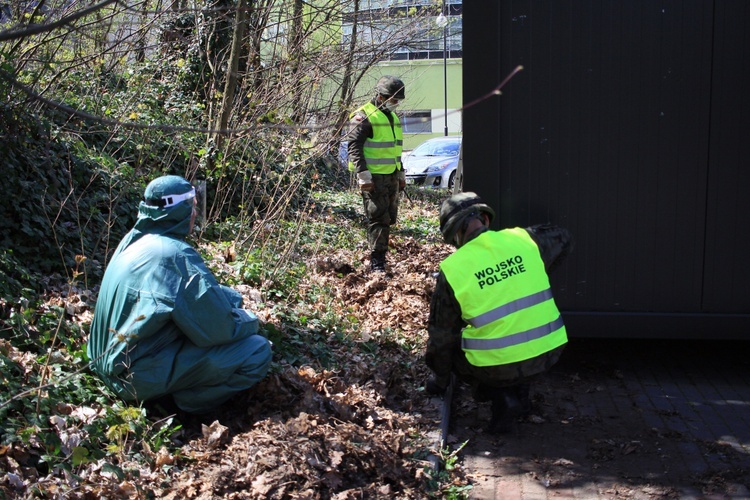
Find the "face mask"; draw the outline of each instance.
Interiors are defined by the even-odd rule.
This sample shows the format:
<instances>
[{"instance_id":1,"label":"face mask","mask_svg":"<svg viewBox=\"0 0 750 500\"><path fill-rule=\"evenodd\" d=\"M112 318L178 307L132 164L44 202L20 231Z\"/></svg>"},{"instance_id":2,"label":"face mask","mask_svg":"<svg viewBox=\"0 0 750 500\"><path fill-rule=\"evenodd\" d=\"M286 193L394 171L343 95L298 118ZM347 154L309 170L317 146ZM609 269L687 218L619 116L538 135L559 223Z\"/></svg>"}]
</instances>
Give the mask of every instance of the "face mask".
<instances>
[{"instance_id":1,"label":"face mask","mask_svg":"<svg viewBox=\"0 0 750 500\"><path fill-rule=\"evenodd\" d=\"M387 109L392 112L396 110L398 107L400 103L397 101L389 101L385 103L386 110Z\"/></svg>"}]
</instances>

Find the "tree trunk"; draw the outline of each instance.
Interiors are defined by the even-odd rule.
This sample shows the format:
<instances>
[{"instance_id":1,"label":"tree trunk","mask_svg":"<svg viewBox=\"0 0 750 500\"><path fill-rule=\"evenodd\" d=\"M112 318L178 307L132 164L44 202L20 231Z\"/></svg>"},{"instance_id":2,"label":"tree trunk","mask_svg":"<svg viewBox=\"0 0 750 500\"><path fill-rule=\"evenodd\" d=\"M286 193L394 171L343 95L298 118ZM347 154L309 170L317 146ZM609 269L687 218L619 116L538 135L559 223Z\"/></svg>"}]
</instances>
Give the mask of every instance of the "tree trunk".
<instances>
[{"instance_id":1,"label":"tree trunk","mask_svg":"<svg viewBox=\"0 0 750 500\"><path fill-rule=\"evenodd\" d=\"M353 89L351 81L352 80L353 62L357 45L359 9L360 4L359 0L354 0L354 4L353 15L354 19L348 53L347 53L340 94L339 107L340 112L336 124L336 131L342 131L348 122L349 108L352 98Z\"/></svg>"},{"instance_id":2,"label":"tree trunk","mask_svg":"<svg viewBox=\"0 0 750 500\"><path fill-rule=\"evenodd\" d=\"M215 140L216 147L220 148L224 131L228 128L229 120L233 107L236 91L238 84L238 71L241 51L246 29L246 23L248 8L248 0L238 0L230 55L227 67L227 72L219 116L212 133Z\"/></svg>"},{"instance_id":3,"label":"tree trunk","mask_svg":"<svg viewBox=\"0 0 750 500\"><path fill-rule=\"evenodd\" d=\"M293 5L292 31L288 47L288 51L291 65L290 70L290 81L292 85L291 118L293 122L298 123L303 119L305 112L301 109L301 99L302 89L299 83L301 77L300 72L301 65L300 60L302 56L303 24L303 0L294 0Z\"/></svg>"}]
</instances>

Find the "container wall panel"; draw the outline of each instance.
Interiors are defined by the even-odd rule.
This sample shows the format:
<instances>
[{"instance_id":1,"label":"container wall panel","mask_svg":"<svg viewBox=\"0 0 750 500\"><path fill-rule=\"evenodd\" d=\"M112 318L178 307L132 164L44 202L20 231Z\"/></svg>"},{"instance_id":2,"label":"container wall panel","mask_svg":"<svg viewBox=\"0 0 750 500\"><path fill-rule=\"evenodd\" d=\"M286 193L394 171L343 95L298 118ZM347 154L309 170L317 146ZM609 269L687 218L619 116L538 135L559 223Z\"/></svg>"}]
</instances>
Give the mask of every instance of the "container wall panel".
<instances>
[{"instance_id":1,"label":"container wall panel","mask_svg":"<svg viewBox=\"0 0 750 500\"><path fill-rule=\"evenodd\" d=\"M750 210L750 73L750 4L743 0L716 1L715 39L713 57L713 65L710 154L708 176L707 224L704 309L711 312L732 313L748 312L750 305L750 231L748 225Z\"/></svg>"},{"instance_id":2,"label":"container wall panel","mask_svg":"<svg viewBox=\"0 0 750 500\"><path fill-rule=\"evenodd\" d=\"M511 1L468 1L464 6L464 189L477 191L498 209L497 228L551 221L573 230L577 249L553 280L560 308L578 315L619 318L629 315L653 317L718 313L749 314L750 265L737 254L750 243L746 232L734 230L728 237L729 223L740 224L747 211L740 201L748 187L748 98L747 55L749 50L747 2L710 0ZM495 97L485 95L518 65L524 68ZM725 262L731 262L738 274L728 281L720 276Z\"/></svg>"}]
</instances>

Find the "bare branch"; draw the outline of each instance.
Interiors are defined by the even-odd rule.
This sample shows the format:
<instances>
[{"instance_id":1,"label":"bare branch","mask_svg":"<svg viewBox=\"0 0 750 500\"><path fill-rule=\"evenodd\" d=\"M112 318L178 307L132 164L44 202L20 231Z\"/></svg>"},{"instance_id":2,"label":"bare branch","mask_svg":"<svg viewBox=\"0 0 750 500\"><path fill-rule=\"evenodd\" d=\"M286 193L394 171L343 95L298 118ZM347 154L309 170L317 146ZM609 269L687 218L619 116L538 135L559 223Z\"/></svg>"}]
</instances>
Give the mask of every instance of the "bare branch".
<instances>
[{"instance_id":1,"label":"bare branch","mask_svg":"<svg viewBox=\"0 0 750 500\"><path fill-rule=\"evenodd\" d=\"M0 32L0 42L4 41L24 38L33 35L51 31L57 28L68 24L78 19L93 13L111 4L119 2L121 0L105 0L100 3L87 8L48 24L40 24L20 30L11 29Z\"/></svg>"}]
</instances>

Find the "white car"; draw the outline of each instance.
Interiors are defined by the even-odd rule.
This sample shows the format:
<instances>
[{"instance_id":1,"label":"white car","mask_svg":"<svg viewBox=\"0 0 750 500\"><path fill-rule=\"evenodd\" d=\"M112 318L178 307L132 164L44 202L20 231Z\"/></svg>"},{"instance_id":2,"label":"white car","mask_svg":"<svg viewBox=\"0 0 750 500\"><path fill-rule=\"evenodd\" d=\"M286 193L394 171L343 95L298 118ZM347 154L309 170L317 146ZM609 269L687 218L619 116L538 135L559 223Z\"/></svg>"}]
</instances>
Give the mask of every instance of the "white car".
<instances>
[{"instance_id":1,"label":"white car","mask_svg":"<svg viewBox=\"0 0 750 500\"><path fill-rule=\"evenodd\" d=\"M450 136L430 139L421 144L402 159L405 172L407 185L411 185L450 189L454 187L459 160L462 136Z\"/></svg>"}]
</instances>

